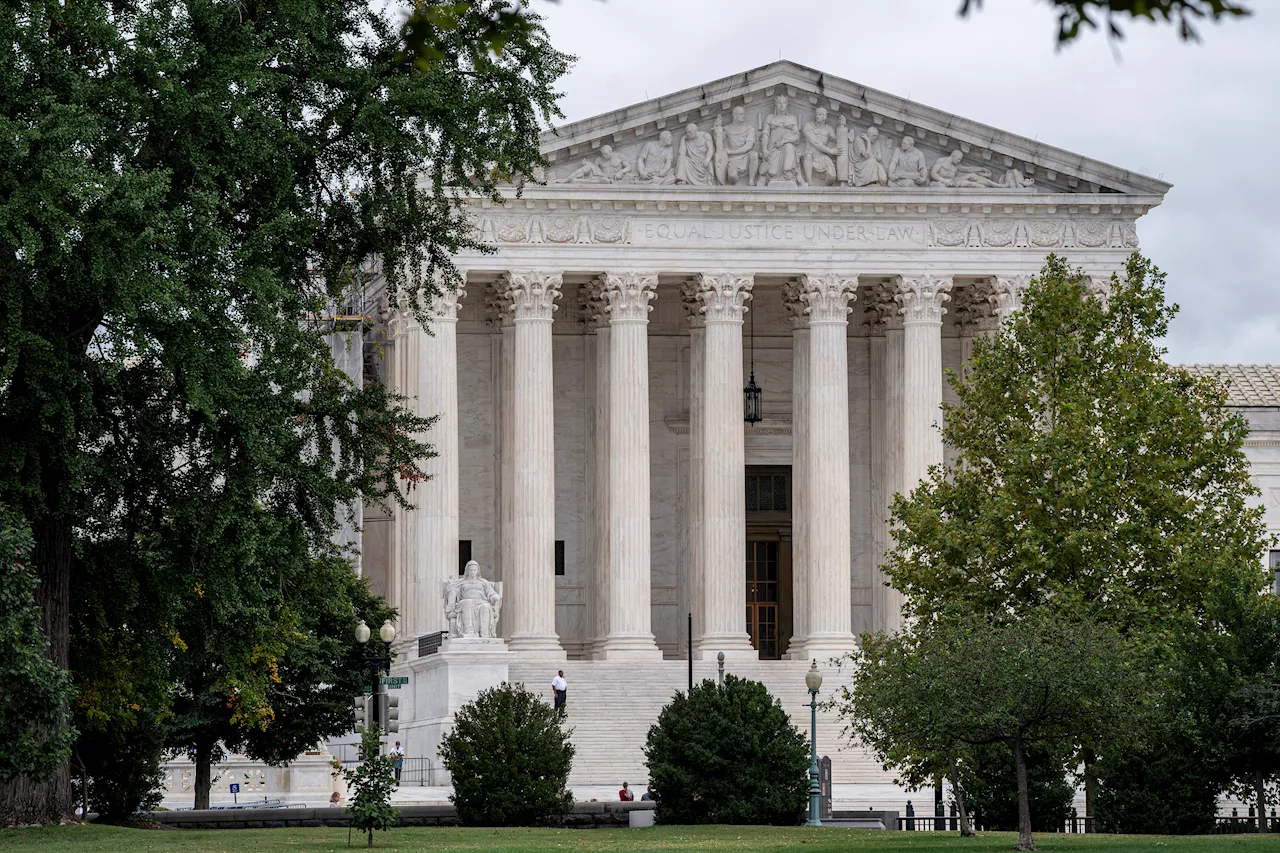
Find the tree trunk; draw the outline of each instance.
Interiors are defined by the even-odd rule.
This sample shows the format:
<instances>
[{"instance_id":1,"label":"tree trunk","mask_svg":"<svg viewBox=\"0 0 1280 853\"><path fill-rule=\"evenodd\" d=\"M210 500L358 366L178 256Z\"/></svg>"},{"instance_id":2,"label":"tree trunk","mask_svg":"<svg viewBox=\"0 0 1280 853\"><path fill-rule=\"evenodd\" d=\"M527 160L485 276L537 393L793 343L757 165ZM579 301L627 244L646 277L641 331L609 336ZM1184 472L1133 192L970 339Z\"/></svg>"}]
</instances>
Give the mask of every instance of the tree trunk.
<instances>
[{"instance_id":1,"label":"tree trunk","mask_svg":"<svg viewBox=\"0 0 1280 853\"><path fill-rule=\"evenodd\" d=\"M1029 806L1029 791L1026 758L1020 738L1015 738L1011 745L1015 762L1017 786L1019 839L1014 851L1032 851L1036 850L1033 839Z\"/></svg>"},{"instance_id":2,"label":"tree trunk","mask_svg":"<svg viewBox=\"0 0 1280 853\"><path fill-rule=\"evenodd\" d=\"M1092 818L1094 814L1094 806L1097 787L1097 781L1094 769L1096 761L1096 753L1091 749L1085 749L1083 753L1085 806L1085 818ZM1088 832L1090 827L1090 821L1085 820L1085 831Z\"/></svg>"},{"instance_id":3,"label":"tree trunk","mask_svg":"<svg viewBox=\"0 0 1280 853\"><path fill-rule=\"evenodd\" d=\"M1258 816L1258 820L1257 824L1259 833L1264 833L1268 832L1266 807L1265 782L1265 776L1261 771L1257 771L1255 775L1255 784Z\"/></svg>"},{"instance_id":4,"label":"tree trunk","mask_svg":"<svg viewBox=\"0 0 1280 853\"><path fill-rule=\"evenodd\" d=\"M54 516L46 516L33 523L34 548L32 556L40 574L35 596L41 611L41 627L49 641L49 657L64 671L69 666L69 630L70 584L72 551L70 530L64 519ZM39 779L22 776L0 786L0 825L60 823L74 819L74 806L69 759L54 768L49 776ZM64 708L62 714L65 725L69 711Z\"/></svg>"},{"instance_id":5,"label":"tree trunk","mask_svg":"<svg viewBox=\"0 0 1280 853\"><path fill-rule=\"evenodd\" d=\"M963 789L959 781L958 772L954 755L948 755L950 781L955 798L959 821L959 829L962 837L975 837L975 833L968 815L965 803Z\"/></svg>"},{"instance_id":6,"label":"tree trunk","mask_svg":"<svg viewBox=\"0 0 1280 853\"><path fill-rule=\"evenodd\" d=\"M210 744L198 744L195 753L195 776L193 788L194 796L193 809L208 809L210 804L211 778L211 768L214 745Z\"/></svg>"}]
</instances>

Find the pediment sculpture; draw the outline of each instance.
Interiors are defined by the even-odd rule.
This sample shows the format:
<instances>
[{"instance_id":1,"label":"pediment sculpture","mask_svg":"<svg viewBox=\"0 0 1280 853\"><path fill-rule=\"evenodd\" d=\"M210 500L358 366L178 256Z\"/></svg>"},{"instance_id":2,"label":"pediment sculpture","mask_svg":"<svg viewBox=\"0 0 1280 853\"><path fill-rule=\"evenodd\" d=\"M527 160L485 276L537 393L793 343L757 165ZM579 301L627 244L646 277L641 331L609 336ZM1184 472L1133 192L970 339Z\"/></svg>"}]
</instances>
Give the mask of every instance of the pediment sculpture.
<instances>
[{"instance_id":1,"label":"pediment sculpture","mask_svg":"<svg viewBox=\"0 0 1280 853\"><path fill-rule=\"evenodd\" d=\"M478 563L472 559L466 564L463 576L444 582L444 610L448 625L450 639L486 638L499 638L497 627L501 612L502 600L502 584L490 581L481 577Z\"/></svg>"}]
</instances>

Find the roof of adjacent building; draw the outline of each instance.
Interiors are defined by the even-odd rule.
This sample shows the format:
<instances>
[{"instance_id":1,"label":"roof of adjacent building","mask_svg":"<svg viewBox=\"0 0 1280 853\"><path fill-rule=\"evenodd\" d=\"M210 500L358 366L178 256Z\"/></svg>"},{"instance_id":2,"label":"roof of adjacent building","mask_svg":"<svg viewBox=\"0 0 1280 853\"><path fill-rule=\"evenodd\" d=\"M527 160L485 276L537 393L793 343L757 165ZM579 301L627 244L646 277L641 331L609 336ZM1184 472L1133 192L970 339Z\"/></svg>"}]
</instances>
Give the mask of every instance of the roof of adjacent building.
<instances>
[{"instance_id":1,"label":"roof of adjacent building","mask_svg":"<svg viewBox=\"0 0 1280 853\"><path fill-rule=\"evenodd\" d=\"M1228 405L1235 407L1280 407L1280 365L1218 364L1190 364L1181 366L1195 374L1205 376L1215 376L1227 385Z\"/></svg>"}]
</instances>

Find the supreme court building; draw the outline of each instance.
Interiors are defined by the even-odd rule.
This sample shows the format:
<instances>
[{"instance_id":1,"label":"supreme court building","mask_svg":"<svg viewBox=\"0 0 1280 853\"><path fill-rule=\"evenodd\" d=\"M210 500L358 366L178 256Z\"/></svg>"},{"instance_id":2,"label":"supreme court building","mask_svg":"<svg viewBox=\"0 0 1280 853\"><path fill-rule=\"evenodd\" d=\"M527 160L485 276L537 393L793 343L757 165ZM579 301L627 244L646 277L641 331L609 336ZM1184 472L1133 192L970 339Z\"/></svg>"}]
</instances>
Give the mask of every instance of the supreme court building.
<instances>
[{"instance_id":1,"label":"supreme court building","mask_svg":"<svg viewBox=\"0 0 1280 853\"><path fill-rule=\"evenodd\" d=\"M377 329L379 377L436 422L428 437L438 454L410 495L414 509L364 508L362 571L400 613L398 670L419 674L436 647L420 641L446 629L440 589L471 558L503 589L499 631L509 677L542 692L558 667L566 670L578 755L573 778L583 784L642 783L644 733L674 689L683 688L690 645L699 678L712 676L721 651L730 670L765 680L800 724L804 668L852 650L858 632L895 629L901 603L877 566L890 542L888 504L947 458L938 428L949 371L961 371L973 342L1019 309L1024 289L1052 251L1084 270L1100 294L1138 245L1138 221L1162 200L1170 184L796 65L780 62L549 131L542 142L549 168L500 204L473 202L474 225L495 253L459 256L466 289L439 301L431 328L387 311ZM1232 401L1256 412L1255 469L1280 487L1276 374L1251 367L1256 393ZM477 686L456 675L406 693L408 754L432 757L434 737L414 739L431 688L462 699ZM839 752L837 782L871 784L888 778L857 748ZM819 749L836 757L840 723L824 717ZM759 418L748 422L747 386L759 387Z\"/></svg>"}]
</instances>

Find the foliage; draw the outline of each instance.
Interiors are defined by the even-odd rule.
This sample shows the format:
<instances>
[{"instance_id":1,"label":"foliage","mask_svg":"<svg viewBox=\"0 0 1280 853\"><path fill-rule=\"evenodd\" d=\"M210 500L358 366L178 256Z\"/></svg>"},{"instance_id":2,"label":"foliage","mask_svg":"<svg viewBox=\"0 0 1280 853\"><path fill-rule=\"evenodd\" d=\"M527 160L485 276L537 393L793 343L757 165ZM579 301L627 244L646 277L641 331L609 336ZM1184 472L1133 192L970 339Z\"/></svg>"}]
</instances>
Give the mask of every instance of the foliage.
<instances>
[{"instance_id":1,"label":"foliage","mask_svg":"<svg viewBox=\"0 0 1280 853\"><path fill-rule=\"evenodd\" d=\"M1223 771L1212 759L1213 753L1201 740L1199 732L1188 726L1175 724L1148 734L1140 743L1101 758L1096 768L1100 784L1093 812L1100 831L1109 832L1178 835L1204 833L1212 829L1217 811L1217 797L1223 786Z\"/></svg>"},{"instance_id":2,"label":"foliage","mask_svg":"<svg viewBox=\"0 0 1280 853\"><path fill-rule=\"evenodd\" d=\"M1251 12L1245 4L1231 0L1048 0L1058 13L1059 26L1058 39L1060 44L1072 41L1080 35L1082 28L1096 29L1099 25L1098 16L1105 21L1109 35L1116 39L1123 39L1124 33L1115 19L1121 17L1137 20L1177 22L1178 35L1183 41L1196 42L1200 40L1194 22L1206 19L1217 21L1224 18L1249 16ZM960 13L963 17L983 5L983 0L962 0Z\"/></svg>"},{"instance_id":3,"label":"foliage","mask_svg":"<svg viewBox=\"0 0 1280 853\"><path fill-rule=\"evenodd\" d=\"M184 634L201 616L216 629L220 672L208 681L232 699L237 724L251 731L283 713L270 702L290 694L275 683L291 633L309 633L287 587L309 561L329 560L337 507L399 497L402 484L422 476L424 422L374 382L359 388L332 366L325 317L371 286L383 286L389 301L421 314L427 300L457 279L448 256L464 247L483 250L457 201L461 192L492 195L503 176L530 173L538 159L539 120L556 113L553 86L570 59L550 48L535 17L524 37L477 61L465 26L445 38L445 58L421 71L405 58L399 26L410 4L331 0L225 4L204 0L100 4L32 0L0 10L0 451L0 498L29 521L52 660L70 666L70 635L112 634L82 659L117 669L75 668L82 694L76 717L129 731L128 684L149 697L164 689L173 663L181 680L202 666ZM48 789L0 790L0 799L21 800L29 820L55 820L71 807L65 765ZM162 664L153 672L137 658L153 655Z\"/></svg>"},{"instance_id":4,"label":"foliage","mask_svg":"<svg viewBox=\"0 0 1280 853\"><path fill-rule=\"evenodd\" d=\"M986 830L1017 831L1019 818L1016 767L1011 750L1001 742L968 748L962 765L961 780L975 822ZM1056 744L1040 743L1026 749L1028 804L1034 832L1061 832L1064 822L1069 816L1075 789L1069 778L1065 767L1070 754Z\"/></svg>"},{"instance_id":5,"label":"foliage","mask_svg":"<svg viewBox=\"0 0 1280 853\"><path fill-rule=\"evenodd\" d=\"M389 755L381 755L381 738L378 726L370 725L361 732L360 753L360 763L354 767L342 771L352 793L348 809L352 829L369 834L371 847L373 830L387 831L399 823L399 811L390 804L391 793L397 786L394 767L394 759Z\"/></svg>"},{"instance_id":6,"label":"foliage","mask_svg":"<svg viewBox=\"0 0 1280 853\"><path fill-rule=\"evenodd\" d=\"M563 726L564 715L520 684L504 684L482 691L473 702L466 704L455 714L454 726L440 746L439 753L455 787L451 799L464 826L528 826L545 824L567 813L574 802L566 784L575 751Z\"/></svg>"},{"instance_id":7,"label":"foliage","mask_svg":"<svg viewBox=\"0 0 1280 853\"><path fill-rule=\"evenodd\" d=\"M40 777L66 758L75 733L66 726L63 707L72 693L70 679L49 657L47 640L41 629L41 614L34 598L37 580L30 562L32 540L22 521L0 504L0 686L0 780L8 781L22 773Z\"/></svg>"},{"instance_id":8,"label":"foliage","mask_svg":"<svg viewBox=\"0 0 1280 853\"><path fill-rule=\"evenodd\" d=\"M1202 616L1214 589L1244 583L1261 587L1265 529L1242 447L1248 424L1227 409L1225 392L1217 382L1164 362L1160 340L1177 308L1163 303L1163 274L1134 254L1123 277L1112 280L1106 306L1091 293L1088 279L1053 255L1026 293L1024 308L994 338L976 340L969 373L951 377L959 402L945 405L944 441L958 453L953 471L938 468L908 497L898 497L893 507L896 545L886 568L914 616L925 618L952 605L998 617L1050 603L1065 610L1079 608L1122 630L1165 627L1189 616Z\"/></svg>"},{"instance_id":9,"label":"foliage","mask_svg":"<svg viewBox=\"0 0 1280 853\"><path fill-rule=\"evenodd\" d=\"M650 780L659 804L656 819L661 824L754 824L795 825L803 819L807 805L810 757L809 739L796 730L785 711L761 683L725 674L723 686L707 679L687 692L678 692L649 730L645 751Z\"/></svg>"}]
</instances>

